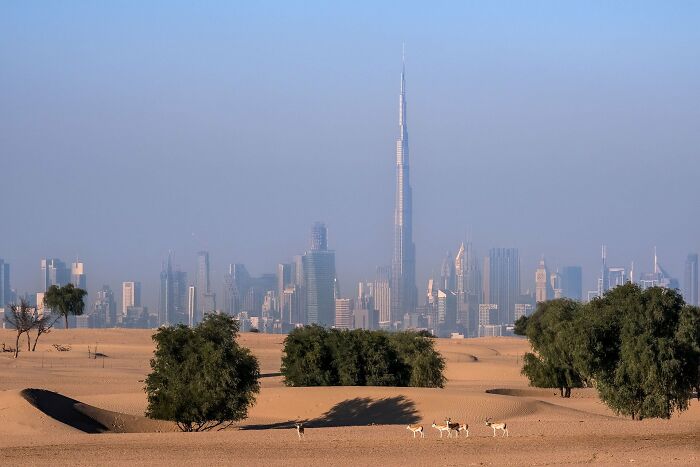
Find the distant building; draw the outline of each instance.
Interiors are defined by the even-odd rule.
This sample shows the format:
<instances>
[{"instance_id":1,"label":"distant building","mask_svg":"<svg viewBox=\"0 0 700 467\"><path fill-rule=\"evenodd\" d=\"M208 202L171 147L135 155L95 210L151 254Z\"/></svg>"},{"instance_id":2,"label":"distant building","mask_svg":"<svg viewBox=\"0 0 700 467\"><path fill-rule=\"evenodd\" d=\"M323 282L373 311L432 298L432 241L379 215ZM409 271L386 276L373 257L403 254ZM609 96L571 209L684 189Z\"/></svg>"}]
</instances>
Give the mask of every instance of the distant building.
<instances>
[{"instance_id":1,"label":"distant building","mask_svg":"<svg viewBox=\"0 0 700 467\"><path fill-rule=\"evenodd\" d=\"M558 270L550 274L549 279L551 290L553 294L552 299L558 299L563 298L562 277Z\"/></svg>"},{"instance_id":2,"label":"distant building","mask_svg":"<svg viewBox=\"0 0 700 467\"><path fill-rule=\"evenodd\" d=\"M187 301L188 293L187 276L185 272L178 269L173 270L172 263L172 258L169 254L167 261L163 266L160 277L161 282L160 287L160 293L158 319L159 325L165 325L188 324L188 319Z\"/></svg>"},{"instance_id":3,"label":"distant building","mask_svg":"<svg viewBox=\"0 0 700 467\"><path fill-rule=\"evenodd\" d=\"M700 299L698 291L699 289L698 262L698 254L688 254L685 264L684 291L683 293L686 303L695 306L700 306Z\"/></svg>"},{"instance_id":4,"label":"distant building","mask_svg":"<svg viewBox=\"0 0 700 467\"><path fill-rule=\"evenodd\" d=\"M147 307L137 306L131 306L127 308L127 312L123 322L123 327L130 328L149 328L149 315Z\"/></svg>"},{"instance_id":5,"label":"distant building","mask_svg":"<svg viewBox=\"0 0 700 467\"><path fill-rule=\"evenodd\" d=\"M479 329L479 337L499 337L503 335L503 331L505 326L501 325L481 325Z\"/></svg>"},{"instance_id":6,"label":"distant building","mask_svg":"<svg viewBox=\"0 0 700 467\"><path fill-rule=\"evenodd\" d=\"M524 303L517 303L515 306L515 320L517 321L520 317L525 316L530 316L534 311L534 309L533 305Z\"/></svg>"},{"instance_id":7,"label":"distant building","mask_svg":"<svg viewBox=\"0 0 700 467\"><path fill-rule=\"evenodd\" d=\"M582 290L582 270L580 266L566 266L561 269L561 281L562 297L574 300L581 301L583 297Z\"/></svg>"},{"instance_id":8,"label":"distant building","mask_svg":"<svg viewBox=\"0 0 700 467\"><path fill-rule=\"evenodd\" d=\"M336 284L335 253L327 249L327 235L325 225L317 222L312 229L311 250L304 254L302 260L306 293L306 314L307 324L319 324L323 326L331 326L335 324L335 290Z\"/></svg>"},{"instance_id":9,"label":"distant building","mask_svg":"<svg viewBox=\"0 0 700 467\"><path fill-rule=\"evenodd\" d=\"M517 248L494 248L489 251L489 256L485 258L483 276L483 298L486 303L497 305L498 313L497 322L489 324L512 324L514 320L514 307L520 292L520 262Z\"/></svg>"},{"instance_id":10,"label":"distant building","mask_svg":"<svg viewBox=\"0 0 700 467\"><path fill-rule=\"evenodd\" d=\"M188 288L188 299L187 303L188 317L188 325L191 327L197 324L198 309L197 302L197 287L191 284Z\"/></svg>"},{"instance_id":11,"label":"distant building","mask_svg":"<svg viewBox=\"0 0 700 467\"><path fill-rule=\"evenodd\" d=\"M498 309L498 305L494 304L479 304L479 326L491 325L495 324L499 320Z\"/></svg>"},{"instance_id":12,"label":"distant building","mask_svg":"<svg viewBox=\"0 0 700 467\"><path fill-rule=\"evenodd\" d=\"M389 327L391 322L391 291L390 287L391 281L391 267L377 267L377 275L374 284L374 306L378 313L379 326L384 327Z\"/></svg>"},{"instance_id":13,"label":"distant building","mask_svg":"<svg viewBox=\"0 0 700 467\"><path fill-rule=\"evenodd\" d=\"M141 283L134 281L128 281L122 283L122 311L121 316L126 317L128 307L134 306L137 307L141 306Z\"/></svg>"},{"instance_id":14,"label":"distant building","mask_svg":"<svg viewBox=\"0 0 700 467\"><path fill-rule=\"evenodd\" d=\"M449 290L438 290L437 295L437 308L438 322L440 329L440 334L443 335L449 336L450 333L454 331L456 327L457 307L457 299L455 293Z\"/></svg>"},{"instance_id":15,"label":"distant building","mask_svg":"<svg viewBox=\"0 0 700 467\"><path fill-rule=\"evenodd\" d=\"M662 267L658 260L656 252L656 248L654 248L654 255L653 259L654 269L653 273L643 273L639 282L640 288L645 289L651 287L662 287L672 289L680 289L679 281L675 278L671 277L669 273Z\"/></svg>"},{"instance_id":16,"label":"distant building","mask_svg":"<svg viewBox=\"0 0 700 467\"><path fill-rule=\"evenodd\" d=\"M283 324L288 325L287 329L290 329L298 325L302 325L306 320L304 314L304 305L305 296L301 291L301 287L294 285L289 285L283 292L281 299L281 319Z\"/></svg>"},{"instance_id":17,"label":"distant building","mask_svg":"<svg viewBox=\"0 0 700 467\"><path fill-rule=\"evenodd\" d=\"M353 300L345 298L335 299L335 328L340 329L351 329L353 325Z\"/></svg>"},{"instance_id":18,"label":"distant building","mask_svg":"<svg viewBox=\"0 0 700 467\"><path fill-rule=\"evenodd\" d=\"M5 262L4 260L0 258L0 309L11 303L15 301L14 295L10 283L10 264Z\"/></svg>"},{"instance_id":19,"label":"distant building","mask_svg":"<svg viewBox=\"0 0 700 467\"><path fill-rule=\"evenodd\" d=\"M77 261L71 264L71 283L76 287L87 291L87 284L85 271L85 267L83 262Z\"/></svg>"},{"instance_id":20,"label":"distant building","mask_svg":"<svg viewBox=\"0 0 700 467\"><path fill-rule=\"evenodd\" d=\"M378 326L377 311L373 309L361 308L355 308L353 311L353 329L361 329L370 330L377 329Z\"/></svg>"},{"instance_id":21,"label":"distant building","mask_svg":"<svg viewBox=\"0 0 700 467\"><path fill-rule=\"evenodd\" d=\"M232 316L235 316L242 311L243 299L249 287L250 280L250 276L246 268L243 264L229 264L229 270L224 276L223 312Z\"/></svg>"},{"instance_id":22,"label":"distant building","mask_svg":"<svg viewBox=\"0 0 700 467\"><path fill-rule=\"evenodd\" d=\"M539 263L539 265L536 271L535 278L536 285L535 292L536 302L538 303L550 300L554 298L553 290L549 280L549 276L544 257L542 257Z\"/></svg>"},{"instance_id":23,"label":"distant building","mask_svg":"<svg viewBox=\"0 0 700 467\"><path fill-rule=\"evenodd\" d=\"M196 289L198 294L197 301L197 312L195 318L195 323L201 321L202 315L215 311L216 307L215 295L210 286L210 260L208 251L198 251L197 256Z\"/></svg>"},{"instance_id":24,"label":"distant building","mask_svg":"<svg viewBox=\"0 0 700 467\"><path fill-rule=\"evenodd\" d=\"M58 259L54 258L41 260L41 291L46 292L53 284L61 287L70 283L70 272L65 263Z\"/></svg>"},{"instance_id":25,"label":"distant building","mask_svg":"<svg viewBox=\"0 0 700 467\"><path fill-rule=\"evenodd\" d=\"M454 260L453 260L450 252L448 251L443 261L441 269L440 288L444 290L449 290L454 292L456 289L456 269Z\"/></svg>"},{"instance_id":26,"label":"distant building","mask_svg":"<svg viewBox=\"0 0 700 467\"><path fill-rule=\"evenodd\" d=\"M97 292L97 296L93 306L93 319L90 327L102 328L107 327L115 327L119 324L116 301L115 302L114 294L108 285L103 285L101 289Z\"/></svg>"}]
</instances>

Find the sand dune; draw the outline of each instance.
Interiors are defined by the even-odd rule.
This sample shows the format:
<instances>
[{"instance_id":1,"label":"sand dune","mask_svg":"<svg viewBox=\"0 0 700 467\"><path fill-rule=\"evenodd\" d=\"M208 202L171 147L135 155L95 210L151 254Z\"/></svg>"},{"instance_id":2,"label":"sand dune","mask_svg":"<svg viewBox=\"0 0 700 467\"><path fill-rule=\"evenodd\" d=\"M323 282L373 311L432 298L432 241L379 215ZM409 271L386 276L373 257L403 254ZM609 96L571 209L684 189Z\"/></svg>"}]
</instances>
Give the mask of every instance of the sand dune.
<instances>
[{"instance_id":1,"label":"sand dune","mask_svg":"<svg viewBox=\"0 0 700 467\"><path fill-rule=\"evenodd\" d=\"M451 340L438 340L437 347L446 359L448 383L444 389L366 387L286 388L279 373L283 335L242 334L241 343L251 348L261 361L261 392L247 419L226 431L195 434L172 432L174 425L143 418L146 402L143 386L153 349L149 330L57 330L43 337L36 352L22 352L17 360L0 353L0 464L64 464L81 465L140 463L171 465L185 462L208 463L299 465L326 463L353 465L380 462L385 465L491 463L518 464L597 462L609 463L692 464L698 463L700 404L693 403L688 411L669 420L633 421L616 416L599 401L594 389L574 390L571 399L561 399L556 390L529 388L519 369L528 346L525 340L502 338ZM470 438L441 439L429 424L447 417L470 424ZM486 416L509 423L510 438L495 439L483 422ZM409 423L423 423L428 437L415 441L404 427ZM307 423L307 439L300 443L291 427L296 420ZM96 346L107 358L88 359L87 346ZM56 352L53 343L71 344L71 352ZM0 341L13 342L11 332L0 330Z\"/></svg>"}]
</instances>

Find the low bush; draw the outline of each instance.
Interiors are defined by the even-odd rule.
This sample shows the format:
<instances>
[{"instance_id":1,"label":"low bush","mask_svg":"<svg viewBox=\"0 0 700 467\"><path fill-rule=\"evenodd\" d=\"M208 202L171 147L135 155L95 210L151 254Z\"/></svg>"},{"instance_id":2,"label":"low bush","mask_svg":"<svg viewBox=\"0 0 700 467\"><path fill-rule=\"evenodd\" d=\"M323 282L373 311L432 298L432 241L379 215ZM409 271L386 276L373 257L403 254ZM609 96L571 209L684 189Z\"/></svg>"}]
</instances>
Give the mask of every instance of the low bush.
<instances>
[{"instance_id":1,"label":"low bush","mask_svg":"<svg viewBox=\"0 0 700 467\"><path fill-rule=\"evenodd\" d=\"M389 333L382 331L354 330L350 331L331 330L315 325L294 329L285 339L281 370L287 386L394 386L443 387L445 382L443 373L445 365L443 357L435 350L433 340L414 332Z\"/></svg>"}]
</instances>

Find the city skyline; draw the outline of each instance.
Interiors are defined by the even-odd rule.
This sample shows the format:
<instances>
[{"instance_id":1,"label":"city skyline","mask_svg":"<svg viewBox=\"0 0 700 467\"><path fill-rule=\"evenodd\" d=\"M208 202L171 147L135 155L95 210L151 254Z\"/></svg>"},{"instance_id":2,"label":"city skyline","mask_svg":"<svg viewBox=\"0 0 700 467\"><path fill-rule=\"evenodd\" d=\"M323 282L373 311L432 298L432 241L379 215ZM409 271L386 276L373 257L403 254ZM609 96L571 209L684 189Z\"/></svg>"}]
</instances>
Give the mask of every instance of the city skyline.
<instances>
[{"instance_id":1,"label":"city skyline","mask_svg":"<svg viewBox=\"0 0 700 467\"><path fill-rule=\"evenodd\" d=\"M405 40L410 75L412 171L416 285L420 291L433 271L439 271L446 250L455 251L463 241L471 241L479 261L497 246L519 248L523 280L531 281L530 267L544 254L549 266L581 265L585 292L596 289L600 244L610 245L610 264L651 272L654 245L671 275L683 280L686 255L699 250L700 221L689 208L700 203L697 110L700 65L692 58L700 35L694 21L700 7L687 4L684 12L653 4L637 9L620 5L577 6L543 2L539 9L514 5L508 18L492 5L457 5L446 10L377 6L372 19L330 5L321 21L309 8L279 7L290 21L244 8L217 10L222 23L203 22L206 8L197 13L175 6L157 34L144 24L130 25L131 15L115 10L107 23L90 8L73 15L68 5L52 5L40 16L24 5L3 5L2 34L16 47L0 49L8 70L0 78L7 110L0 118L3 143L0 171L6 176L0 210L7 224L31 225L41 219L40 229L5 228L0 245L0 257L12 265L13 288L29 291L39 288L35 263L41 258L61 258L68 266L77 256L86 266L91 297L106 283L118 295L121 281L141 281L147 306L158 308L160 264L172 249L175 263L194 279L196 251L210 251L213 290L219 295L221 278L230 263L245 263L253 275L274 272L277 264L306 249L308 225L320 218L331 228L339 278L348 285L375 277L376 266L392 264L394 177L396 90L401 42ZM195 44L177 32L192 25L209 25ZM33 191L25 188L29 178L52 181ZM310 30L298 36L292 19L307 21ZM46 201L55 197L70 209L50 210ZM665 212L664 222L650 222L651 212ZM144 14L158 14L155 6L144 6ZM129 41L113 39L129 29ZM649 37L650 28L664 33Z\"/></svg>"}]
</instances>

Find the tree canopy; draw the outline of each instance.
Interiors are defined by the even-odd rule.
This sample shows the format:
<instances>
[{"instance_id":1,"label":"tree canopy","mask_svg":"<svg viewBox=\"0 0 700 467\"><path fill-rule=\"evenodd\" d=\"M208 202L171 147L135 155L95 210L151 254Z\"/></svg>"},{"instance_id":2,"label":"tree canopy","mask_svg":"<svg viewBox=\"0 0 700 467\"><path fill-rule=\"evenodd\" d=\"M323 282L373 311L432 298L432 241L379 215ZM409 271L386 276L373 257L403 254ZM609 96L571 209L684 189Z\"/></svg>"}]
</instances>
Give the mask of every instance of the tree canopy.
<instances>
[{"instance_id":1,"label":"tree canopy","mask_svg":"<svg viewBox=\"0 0 700 467\"><path fill-rule=\"evenodd\" d=\"M687 409L692 394L700 385L700 308L685 305L682 297L676 290L654 287L642 290L639 286L629 283L609 291L603 296L584 305L568 300L555 300L539 304L535 313L527 319L525 332L535 353L526 354L523 372L534 386L569 388L589 383L596 387L602 400L617 413L640 419L654 417L669 418L673 412Z\"/></svg>"},{"instance_id":2,"label":"tree canopy","mask_svg":"<svg viewBox=\"0 0 700 467\"><path fill-rule=\"evenodd\" d=\"M575 319L580 311L581 305L577 302L566 299L558 299L547 302L540 303L533 315L520 322L530 342L535 353L527 353L524 358L524 365L522 371L529 379L532 385L538 387L552 387L559 388L563 397L570 397L571 389L583 387L584 379L575 367L573 350L577 336Z\"/></svg>"},{"instance_id":3,"label":"tree canopy","mask_svg":"<svg viewBox=\"0 0 700 467\"><path fill-rule=\"evenodd\" d=\"M443 387L445 380L443 373L445 364L443 359L435 349L433 340L413 332L390 333L381 331L355 330L349 331L331 330L315 325L294 329L285 339L281 371L285 378L285 384L289 386L398 386Z\"/></svg>"},{"instance_id":4,"label":"tree canopy","mask_svg":"<svg viewBox=\"0 0 700 467\"><path fill-rule=\"evenodd\" d=\"M618 413L640 419L654 417L669 418L673 412L687 409L693 390L697 385L700 360L700 309L685 304L682 297L677 291L659 287L654 287L642 290L635 284L626 284L610 291L603 297L593 301L585 307L580 319L581 329L576 357L580 368L594 380L603 401Z\"/></svg>"},{"instance_id":5,"label":"tree canopy","mask_svg":"<svg viewBox=\"0 0 700 467\"><path fill-rule=\"evenodd\" d=\"M240 346L236 341L239 328L237 321L227 315L207 314L201 323L193 328L181 325L160 328L153 336L156 348L151 364L152 371L146 379L146 390L148 401L146 415L151 418L175 421L182 431L205 431L218 427L223 428L246 417L249 407L254 404L256 395L260 391L258 361L247 348Z\"/></svg>"},{"instance_id":6,"label":"tree canopy","mask_svg":"<svg viewBox=\"0 0 700 467\"><path fill-rule=\"evenodd\" d=\"M65 327L68 328L68 316L73 315L78 316L83 314L84 308L84 297L87 295L87 291L76 287L70 283L61 287L53 285L48 289L44 295L44 305L54 313L64 317L65 323Z\"/></svg>"}]
</instances>

